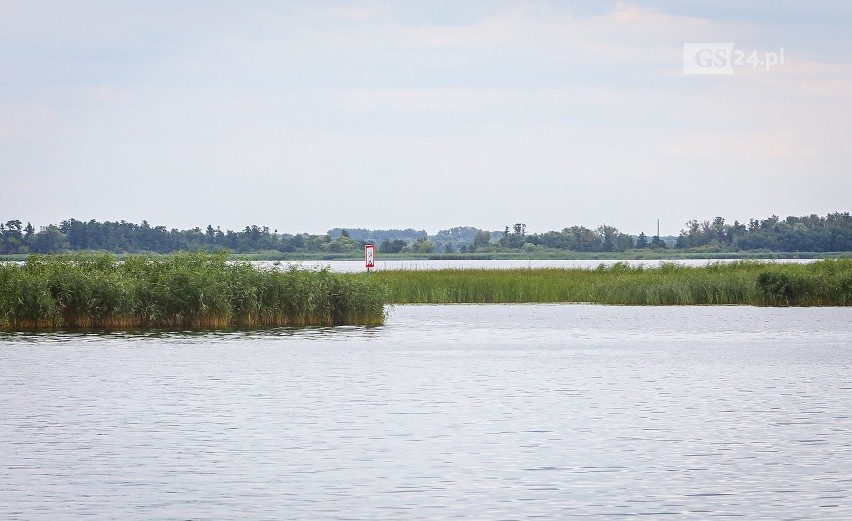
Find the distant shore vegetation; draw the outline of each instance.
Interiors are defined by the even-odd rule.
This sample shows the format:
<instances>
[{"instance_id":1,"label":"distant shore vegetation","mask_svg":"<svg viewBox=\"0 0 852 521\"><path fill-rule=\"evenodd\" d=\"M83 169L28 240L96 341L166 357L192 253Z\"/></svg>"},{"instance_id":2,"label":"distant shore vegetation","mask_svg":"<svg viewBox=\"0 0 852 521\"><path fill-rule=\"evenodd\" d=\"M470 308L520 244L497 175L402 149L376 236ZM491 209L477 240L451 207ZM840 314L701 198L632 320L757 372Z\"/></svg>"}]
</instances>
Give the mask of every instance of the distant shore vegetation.
<instances>
[{"instance_id":1,"label":"distant shore vegetation","mask_svg":"<svg viewBox=\"0 0 852 521\"><path fill-rule=\"evenodd\" d=\"M0 254L8 259L35 253L39 254L96 251L124 254L147 253L165 254L181 251L225 251L233 255L251 255L272 260L358 258L365 244L376 244L379 255L404 258L679 258L697 257L710 258L726 254L730 257L771 257L779 253L792 256L825 256L832 253L852 252L852 217L849 212L835 212L824 216L776 217L729 223L721 217L703 221L689 220L678 236L629 235L612 226L602 225L595 228L576 226L540 233L527 233L526 224L516 223L496 232L472 227L455 227L430 235L424 230L407 229L373 230L357 228L335 228L322 235L303 233L282 233L275 229L253 225L238 231L226 230L211 225L185 230L150 225L147 221L137 223L70 219L36 229L31 223L15 219L0 223Z\"/></svg>"}]
</instances>

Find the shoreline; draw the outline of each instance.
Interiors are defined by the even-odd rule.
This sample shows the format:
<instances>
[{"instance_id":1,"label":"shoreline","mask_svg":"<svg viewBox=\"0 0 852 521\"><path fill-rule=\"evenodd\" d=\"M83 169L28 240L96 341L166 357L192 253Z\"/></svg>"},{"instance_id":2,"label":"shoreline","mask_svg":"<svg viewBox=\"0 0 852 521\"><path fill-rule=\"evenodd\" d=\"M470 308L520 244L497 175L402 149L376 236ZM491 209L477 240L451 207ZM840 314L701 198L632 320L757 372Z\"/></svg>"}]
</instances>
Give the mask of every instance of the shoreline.
<instances>
[{"instance_id":1,"label":"shoreline","mask_svg":"<svg viewBox=\"0 0 852 521\"><path fill-rule=\"evenodd\" d=\"M691 260L783 260L810 259L852 259L852 251L828 252L776 252L754 251L726 252L704 252L665 250L629 250L622 252L577 252L573 251L540 253L506 252L408 254L386 254L377 252L375 261L475 260L479 261L498 260L537 261L562 260L568 261L575 260L581 261L590 260L615 261L657 260L666 261ZM342 254L319 254L272 252L267 251L251 253L224 253L229 260L298 262L303 261L363 261L363 253L359 251ZM181 251L177 251L163 254L147 252L116 253L93 250L82 250L53 254L41 254L48 257L57 257L99 255L109 255L119 259L136 256L167 257L188 253ZM16 262L25 261L31 254L0 254L0 262ZM220 253L201 251L206 254L218 254Z\"/></svg>"}]
</instances>

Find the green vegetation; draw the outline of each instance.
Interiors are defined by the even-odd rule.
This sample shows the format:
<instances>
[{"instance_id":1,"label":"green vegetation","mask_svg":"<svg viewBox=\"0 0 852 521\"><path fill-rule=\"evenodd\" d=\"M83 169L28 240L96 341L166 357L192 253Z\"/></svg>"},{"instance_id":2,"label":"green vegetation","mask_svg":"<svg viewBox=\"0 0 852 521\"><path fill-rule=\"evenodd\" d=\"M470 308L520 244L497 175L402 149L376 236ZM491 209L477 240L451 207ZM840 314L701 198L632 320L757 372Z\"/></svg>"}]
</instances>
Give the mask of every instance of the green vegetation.
<instances>
[{"instance_id":1,"label":"green vegetation","mask_svg":"<svg viewBox=\"0 0 852 521\"><path fill-rule=\"evenodd\" d=\"M228 263L225 254L185 253L166 257L128 256L122 262L110 255L88 256L30 256L24 264L0 263L0 330L61 329L209 328L354 324L377 325L384 321L384 291L372 278L292 268L280 271L262 271L242 262Z\"/></svg>"},{"instance_id":2,"label":"green vegetation","mask_svg":"<svg viewBox=\"0 0 852 521\"><path fill-rule=\"evenodd\" d=\"M759 255L765 258L784 252L785 257L806 254L824 256L832 252L852 252L852 214L836 212L821 216L814 215L782 218L774 216L761 220L751 219L746 223L728 223L721 217L703 221L690 220L678 236L629 235L612 226L602 225L592 229L581 226L570 226L558 231L528 234L524 223L506 226L502 232L481 230L474 227L454 227L429 236L425 230L379 230L334 228L323 235L280 233L267 227L247 226L241 231L222 230L211 225L185 230L125 222L65 220L39 229L16 219L0 223L0 255L19 255L31 253L62 253L70 251L105 251L115 253L169 253L177 251L227 251L233 254L254 254L272 260L359 258L366 243L376 244L380 255L400 255L409 258L428 258L436 256L515 258L677 258L685 255L707 258L717 255Z\"/></svg>"},{"instance_id":3,"label":"green vegetation","mask_svg":"<svg viewBox=\"0 0 852 521\"><path fill-rule=\"evenodd\" d=\"M840 306L852 305L852 260L824 260L809 264L770 264L744 261L712 264L704 267L690 267L674 264L665 264L658 268L629 267L623 264L591 270L573 269L457 270L423 271L379 271L372 276L388 287L388 301L394 303L532 303L569 302L626 305L697 305Z\"/></svg>"},{"instance_id":4,"label":"green vegetation","mask_svg":"<svg viewBox=\"0 0 852 521\"><path fill-rule=\"evenodd\" d=\"M384 303L496 303L571 302L628 305L742 305L789 306L852 306L852 259L825 260L804 264L739 261L692 268L668 262L657 268L631 267L621 263L592 270L560 269L380 271L369 274L337 274L324 270L305 270L292 267L281 270L260 270L244 262L228 263L226 254L185 253L168 256L128 256L122 261L111 255L30 256L25 263L0 263L0 330L186 328L212 328L354 324L377 325L384 322Z\"/></svg>"}]
</instances>

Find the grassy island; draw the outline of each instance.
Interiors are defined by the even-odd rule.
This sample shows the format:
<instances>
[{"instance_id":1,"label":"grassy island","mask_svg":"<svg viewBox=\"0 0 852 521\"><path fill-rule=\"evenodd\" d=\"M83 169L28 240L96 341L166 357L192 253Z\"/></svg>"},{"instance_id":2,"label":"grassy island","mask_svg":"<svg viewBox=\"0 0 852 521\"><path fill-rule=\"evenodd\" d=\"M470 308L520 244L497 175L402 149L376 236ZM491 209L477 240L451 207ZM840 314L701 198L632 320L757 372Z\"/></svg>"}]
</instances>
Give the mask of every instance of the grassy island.
<instances>
[{"instance_id":1,"label":"grassy island","mask_svg":"<svg viewBox=\"0 0 852 521\"><path fill-rule=\"evenodd\" d=\"M243 262L228 262L226 256L201 253L183 253L170 256L130 256L120 260L110 255L86 256L30 256L24 264L0 263L0 330L187 328L206 328L360 324L377 325L384 321L384 290L368 278L331 273L326 270L306 270L293 268L277 271L263 271Z\"/></svg>"},{"instance_id":2,"label":"grassy island","mask_svg":"<svg viewBox=\"0 0 852 521\"><path fill-rule=\"evenodd\" d=\"M224 254L184 253L167 256L128 256L120 260L110 255L30 256L25 263L0 263L0 330L191 328L261 327L278 326L378 325L384 323L384 304L435 303L590 303L620 305L746 305L769 306L852 306L852 259L824 260L806 264L739 261L690 267L668 262L657 268L633 267L621 263L595 269L492 269L402 270L349 274L286 267L272 270L259 269L246 262L230 262Z\"/></svg>"},{"instance_id":3,"label":"grassy island","mask_svg":"<svg viewBox=\"0 0 852 521\"><path fill-rule=\"evenodd\" d=\"M715 263L700 267L689 267L672 263L655 268L633 267L621 264L591 270L585 269L442 270L432 271L380 271L373 276L388 288L387 298L390 303L537 303L574 302L620 305L747 305L770 306L852 306L852 260L824 260L807 264L738 261L730 263Z\"/></svg>"}]
</instances>

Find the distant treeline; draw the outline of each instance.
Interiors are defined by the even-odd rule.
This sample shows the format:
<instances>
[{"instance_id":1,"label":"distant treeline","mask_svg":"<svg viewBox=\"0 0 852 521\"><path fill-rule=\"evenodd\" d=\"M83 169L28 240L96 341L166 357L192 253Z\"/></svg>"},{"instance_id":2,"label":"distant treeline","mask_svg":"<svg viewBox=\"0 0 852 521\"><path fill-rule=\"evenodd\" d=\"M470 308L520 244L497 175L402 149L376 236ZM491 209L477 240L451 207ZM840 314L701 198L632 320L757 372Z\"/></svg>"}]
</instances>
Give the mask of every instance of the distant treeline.
<instances>
[{"instance_id":1,"label":"distant treeline","mask_svg":"<svg viewBox=\"0 0 852 521\"><path fill-rule=\"evenodd\" d=\"M198 227L188 230L168 229L164 226L152 226L148 223L82 221L71 219L36 229L29 223L25 225L19 220L0 221L0 254L57 253L69 251L96 250L118 253L165 253L190 250L226 250L236 253L274 252L300 254L350 254L360 251L366 243L376 244L380 252L420 254L509 252L519 250L529 253L537 251L620 252L636 249L673 249L696 252L727 252L760 250L771 252L852 252L852 217L849 212L835 212L827 215L779 218L775 216L760 220L752 219L747 223L728 223L721 216L709 221L690 220L676 238L625 234L613 226L603 225L593 229L577 226L541 233L527 234L525 224L517 223L500 231L483 230L473 227L455 227L429 236L425 230L378 230L334 228L323 235L282 233L255 225L246 227L240 231L225 230L209 225L204 229Z\"/></svg>"}]
</instances>

